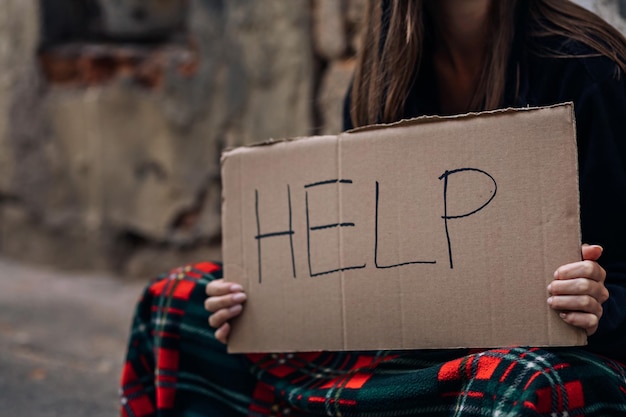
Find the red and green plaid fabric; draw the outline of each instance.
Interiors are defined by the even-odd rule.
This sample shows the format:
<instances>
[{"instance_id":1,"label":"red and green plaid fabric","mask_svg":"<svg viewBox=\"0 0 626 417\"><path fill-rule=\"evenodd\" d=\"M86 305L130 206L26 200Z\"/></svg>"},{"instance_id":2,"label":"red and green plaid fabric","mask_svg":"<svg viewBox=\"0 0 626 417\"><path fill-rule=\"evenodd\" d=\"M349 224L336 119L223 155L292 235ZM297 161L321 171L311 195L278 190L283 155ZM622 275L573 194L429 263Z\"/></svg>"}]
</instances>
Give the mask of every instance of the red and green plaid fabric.
<instances>
[{"instance_id":1,"label":"red and green plaid fabric","mask_svg":"<svg viewBox=\"0 0 626 417\"><path fill-rule=\"evenodd\" d=\"M121 382L121 415L125 417L170 416L189 417L220 416L370 416L543 416L558 417L595 416L626 416L626 368L623 364L577 349L512 348L470 352L466 350L435 351L324 352L288 354L228 355L207 324L208 314L203 308L205 284L222 276L221 266L211 263L201 263L177 269L158 278L148 286L137 308Z\"/></svg>"}]
</instances>

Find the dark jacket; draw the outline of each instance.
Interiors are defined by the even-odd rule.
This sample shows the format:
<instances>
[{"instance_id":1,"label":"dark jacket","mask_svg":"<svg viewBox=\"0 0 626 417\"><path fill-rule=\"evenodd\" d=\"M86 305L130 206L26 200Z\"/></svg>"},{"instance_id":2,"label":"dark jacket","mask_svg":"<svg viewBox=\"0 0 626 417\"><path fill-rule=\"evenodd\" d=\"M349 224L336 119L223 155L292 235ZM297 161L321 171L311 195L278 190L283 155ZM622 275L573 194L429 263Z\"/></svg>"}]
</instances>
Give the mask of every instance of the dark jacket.
<instances>
[{"instance_id":1,"label":"dark jacket","mask_svg":"<svg viewBox=\"0 0 626 417\"><path fill-rule=\"evenodd\" d=\"M540 42L527 39L523 30L518 30L509 65L506 89L503 107L543 106L572 101L574 104L579 155L579 174L582 238L584 243L603 245L604 251L599 262L607 272L606 284L611 298L603 305L604 311L597 333L590 337L588 349L626 362L626 77L611 60L593 53L589 48L575 41L560 37L542 38ZM433 69L424 64L413 85L405 107L404 118L440 114ZM344 127L348 129L352 127L348 112L347 97L344 115ZM547 55L546 50L554 51Z\"/></svg>"}]
</instances>

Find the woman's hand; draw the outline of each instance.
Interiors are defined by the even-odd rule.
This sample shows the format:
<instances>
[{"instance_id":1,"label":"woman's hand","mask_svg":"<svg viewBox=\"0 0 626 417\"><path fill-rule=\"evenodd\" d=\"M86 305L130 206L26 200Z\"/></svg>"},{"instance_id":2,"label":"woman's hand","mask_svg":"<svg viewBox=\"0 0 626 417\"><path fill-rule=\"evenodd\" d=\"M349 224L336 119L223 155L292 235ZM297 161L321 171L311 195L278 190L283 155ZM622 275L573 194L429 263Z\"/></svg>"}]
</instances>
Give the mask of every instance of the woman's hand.
<instances>
[{"instance_id":1,"label":"woman's hand","mask_svg":"<svg viewBox=\"0 0 626 417\"><path fill-rule=\"evenodd\" d=\"M206 310L213 313L209 318L209 324L216 329L215 336L218 340L225 344L227 341L230 330L229 320L239 315L243 308L242 304L246 300L246 296L241 285L227 282L222 279L218 279L210 282L206 287L206 293L209 297L205 301L204 306Z\"/></svg>"},{"instance_id":2,"label":"woman's hand","mask_svg":"<svg viewBox=\"0 0 626 417\"><path fill-rule=\"evenodd\" d=\"M589 336L596 332L598 324L603 312L602 304L609 299L609 293L604 284L606 271L596 262L601 255L603 250L601 246L584 244L582 248L583 261L567 264L560 267L554 273L555 280L548 285L548 290L551 295L547 300L550 307L560 312L560 317L566 322L580 328L584 329Z\"/></svg>"}]
</instances>

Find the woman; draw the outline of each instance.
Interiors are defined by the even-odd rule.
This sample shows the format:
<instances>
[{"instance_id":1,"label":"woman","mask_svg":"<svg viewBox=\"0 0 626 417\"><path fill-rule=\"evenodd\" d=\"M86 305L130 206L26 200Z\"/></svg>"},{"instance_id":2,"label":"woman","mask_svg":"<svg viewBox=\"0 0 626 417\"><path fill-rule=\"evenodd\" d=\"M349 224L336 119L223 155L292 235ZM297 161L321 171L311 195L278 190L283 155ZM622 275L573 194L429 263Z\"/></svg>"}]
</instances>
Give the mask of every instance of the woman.
<instances>
[{"instance_id":1,"label":"woman","mask_svg":"<svg viewBox=\"0 0 626 417\"><path fill-rule=\"evenodd\" d=\"M555 272L547 302L568 323L584 329L590 337L588 349L545 349L523 348L490 350L479 352L455 351L315 353L292 355L225 355L216 344L227 341L230 329L229 320L241 313L246 296L242 287L219 280L221 269L214 264L200 264L162 278L149 288L138 312L123 381L126 415L420 415L611 416L626 415L626 271L626 43L618 33L594 15L565 0L435 0L370 0L364 43L346 107L345 128L429 114L444 115L504 107L538 106L573 101L575 105L579 150L582 240L595 244L582 246L583 261L561 266ZM199 307L204 283L208 295L205 304L214 335L199 324L205 317ZM152 352L151 330L155 335L156 359ZM157 369L156 388L149 372ZM150 330L151 320L161 326Z\"/></svg>"}]
</instances>

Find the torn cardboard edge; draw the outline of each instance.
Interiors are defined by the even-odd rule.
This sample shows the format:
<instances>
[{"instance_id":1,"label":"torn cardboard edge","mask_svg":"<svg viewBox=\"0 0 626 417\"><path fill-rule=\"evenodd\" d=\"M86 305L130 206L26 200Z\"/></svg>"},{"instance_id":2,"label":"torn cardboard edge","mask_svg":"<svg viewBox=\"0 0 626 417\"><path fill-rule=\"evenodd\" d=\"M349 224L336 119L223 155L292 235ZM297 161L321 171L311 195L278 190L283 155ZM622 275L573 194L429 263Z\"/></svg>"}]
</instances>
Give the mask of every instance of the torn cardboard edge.
<instances>
[{"instance_id":1,"label":"torn cardboard edge","mask_svg":"<svg viewBox=\"0 0 626 417\"><path fill-rule=\"evenodd\" d=\"M308 140L328 136L340 136L344 134L350 134L397 127L410 126L428 123L440 122L448 120L470 119L476 117L485 118L489 116L496 116L503 113L518 112L522 111L529 112L552 108L557 108L565 106L571 106L571 118L575 125L574 103L570 101L552 105L539 107L535 106L531 106L516 108L509 107L501 109L488 110L480 112L470 112L461 114L444 116L436 115L427 115L414 118L402 119L396 122L375 124L358 127L342 132L336 135L294 136L296 137L278 139L272 138L245 145L225 148L221 155L221 162L226 158L230 156L231 152L248 148L252 148L270 146L286 142L294 142L302 140Z\"/></svg>"},{"instance_id":2,"label":"torn cardboard edge","mask_svg":"<svg viewBox=\"0 0 626 417\"><path fill-rule=\"evenodd\" d=\"M555 269L562 264L580 260L580 236L577 165L573 105L568 103L540 108L508 109L454 116L430 116L389 124L359 128L337 135L266 142L225 152L222 156L224 261L225 279L243 284L249 296L243 314L233 324L229 352L251 352L492 347L516 345L555 346L585 344L585 333L566 324L546 305L547 286Z\"/></svg>"}]
</instances>

